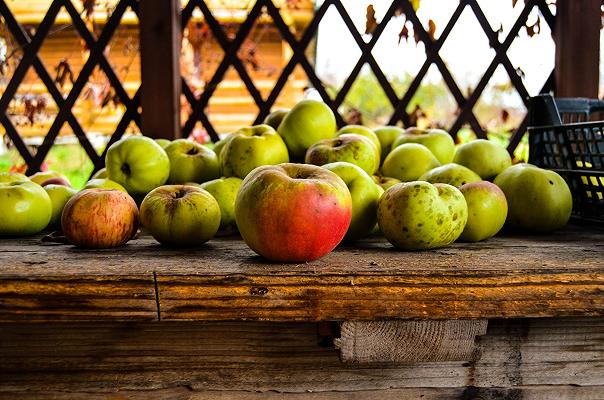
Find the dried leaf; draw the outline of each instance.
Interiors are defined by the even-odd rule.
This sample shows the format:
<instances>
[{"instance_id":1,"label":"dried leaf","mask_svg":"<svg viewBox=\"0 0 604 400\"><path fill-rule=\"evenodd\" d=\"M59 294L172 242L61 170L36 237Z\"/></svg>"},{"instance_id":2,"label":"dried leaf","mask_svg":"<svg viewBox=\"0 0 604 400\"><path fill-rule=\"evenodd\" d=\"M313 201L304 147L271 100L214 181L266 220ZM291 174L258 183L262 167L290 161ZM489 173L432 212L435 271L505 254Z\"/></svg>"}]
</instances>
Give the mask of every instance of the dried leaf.
<instances>
[{"instance_id":1,"label":"dried leaf","mask_svg":"<svg viewBox=\"0 0 604 400\"><path fill-rule=\"evenodd\" d=\"M417 45L421 40L421 39L417 30L414 29L414 39Z\"/></svg>"},{"instance_id":2,"label":"dried leaf","mask_svg":"<svg viewBox=\"0 0 604 400\"><path fill-rule=\"evenodd\" d=\"M403 26L398 36L399 37L398 41L399 45L402 39L408 40L409 35L409 31L406 24L403 24Z\"/></svg>"},{"instance_id":3,"label":"dried leaf","mask_svg":"<svg viewBox=\"0 0 604 400\"><path fill-rule=\"evenodd\" d=\"M435 22L431 19L429 19L428 24L429 24L429 28L428 32L430 37L434 42L435 38L436 28Z\"/></svg>"},{"instance_id":4,"label":"dried leaf","mask_svg":"<svg viewBox=\"0 0 604 400\"><path fill-rule=\"evenodd\" d=\"M365 34L373 34L378 25L378 23L375 17L375 10L372 4L371 4L367 6L366 19L366 25Z\"/></svg>"},{"instance_id":5,"label":"dried leaf","mask_svg":"<svg viewBox=\"0 0 604 400\"><path fill-rule=\"evenodd\" d=\"M421 105L416 105L414 110L408 115L409 119L409 122L410 126L417 126L418 121L422 118L425 118L427 115L420 106Z\"/></svg>"},{"instance_id":6,"label":"dried leaf","mask_svg":"<svg viewBox=\"0 0 604 400\"><path fill-rule=\"evenodd\" d=\"M514 8L516 6L517 0L512 0L512 7Z\"/></svg>"},{"instance_id":7,"label":"dried leaf","mask_svg":"<svg viewBox=\"0 0 604 400\"><path fill-rule=\"evenodd\" d=\"M499 29L495 32L499 35L503 34L504 31L503 26L501 23Z\"/></svg>"},{"instance_id":8,"label":"dried leaf","mask_svg":"<svg viewBox=\"0 0 604 400\"><path fill-rule=\"evenodd\" d=\"M508 121L510 116L509 112L505 109L502 109L501 112L501 119L504 124Z\"/></svg>"},{"instance_id":9,"label":"dried leaf","mask_svg":"<svg viewBox=\"0 0 604 400\"><path fill-rule=\"evenodd\" d=\"M526 31L528 36L531 37L535 35L536 34L540 33L540 20L541 22L540 16L539 16L534 24L532 25L525 24Z\"/></svg>"},{"instance_id":10,"label":"dried leaf","mask_svg":"<svg viewBox=\"0 0 604 400\"><path fill-rule=\"evenodd\" d=\"M92 17L96 3L96 0L83 0L83 2L82 2L85 14L85 17L88 21Z\"/></svg>"},{"instance_id":11,"label":"dried leaf","mask_svg":"<svg viewBox=\"0 0 604 400\"><path fill-rule=\"evenodd\" d=\"M61 59L55 69L56 73L54 81L58 84L61 89L63 88L68 79L73 85L74 81L74 75L68 60L66 59Z\"/></svg>"}]
</instances>

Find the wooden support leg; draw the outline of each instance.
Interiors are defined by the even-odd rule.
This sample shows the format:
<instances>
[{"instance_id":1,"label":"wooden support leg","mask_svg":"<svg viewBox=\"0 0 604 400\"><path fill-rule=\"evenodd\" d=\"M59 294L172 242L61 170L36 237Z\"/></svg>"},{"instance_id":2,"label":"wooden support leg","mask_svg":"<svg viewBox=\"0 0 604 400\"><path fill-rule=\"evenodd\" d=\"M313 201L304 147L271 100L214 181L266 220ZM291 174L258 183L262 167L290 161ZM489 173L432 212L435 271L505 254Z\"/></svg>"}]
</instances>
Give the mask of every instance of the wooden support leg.
<instances>
[{"instance_id":1,"label":"wooden support leg","mask_svg":"<svg viewBox=\"0 0 604 400\"><path fill-rule=\"evenodd\" d=\"M335 345L339 350L342 361L349 363L373 363L392 362L396 363L450 361L469 361L480 358L479 350L475 343L476 337L486 334L488 320L444 320L440 321L346 321L341 324L341 337L334 340Z\"/></svg>"}]
</instances>

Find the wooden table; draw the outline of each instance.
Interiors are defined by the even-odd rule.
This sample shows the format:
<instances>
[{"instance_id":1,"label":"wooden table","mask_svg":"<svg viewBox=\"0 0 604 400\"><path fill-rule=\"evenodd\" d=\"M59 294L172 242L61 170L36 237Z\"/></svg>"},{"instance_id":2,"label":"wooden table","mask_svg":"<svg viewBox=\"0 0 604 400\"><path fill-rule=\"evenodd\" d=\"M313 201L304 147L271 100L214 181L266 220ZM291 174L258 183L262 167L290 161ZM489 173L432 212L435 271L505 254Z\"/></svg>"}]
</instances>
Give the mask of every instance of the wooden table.
<instances>
[{"instance_id":1,"label":"wooden table","mask_svg":"<svg viewBox=\"0 0 604 400\"><path fill-rule=\"evenodd\" d=\"M369 238L352 247L342 247L318 261L301 264L267 263L248 249L240 239L217 239L198 249L183 250L162 248L146 235L119 249L88 251L61 244L43 242L38 238L0 240L0 398L205 399L281 398L282 392L291 392L294 399L441 398L483 399L516 398L604 398L604 232L585 228L571 227L548 236L503 236L478 244L455 244L447 248L423 252L397 252L382 238Z\"/></svg>"}]
</instances>

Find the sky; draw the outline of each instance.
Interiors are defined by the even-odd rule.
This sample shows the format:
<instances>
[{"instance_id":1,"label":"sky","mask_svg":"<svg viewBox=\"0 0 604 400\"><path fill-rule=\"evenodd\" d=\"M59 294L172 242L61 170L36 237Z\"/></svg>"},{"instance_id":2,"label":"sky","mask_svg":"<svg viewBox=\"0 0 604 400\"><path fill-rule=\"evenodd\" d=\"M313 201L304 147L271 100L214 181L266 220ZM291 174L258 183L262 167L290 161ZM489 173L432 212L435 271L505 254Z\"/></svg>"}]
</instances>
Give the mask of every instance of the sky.
<instances>
[{"instance_id":1,"label":"sky","mask_svg":"<svg viewBox=\"0 0 604 400\"><path fill-rule=\"evenodd\" d=\"M467 6L439 52L461 89L474 88L496 53L489 45L487 37L471 9ZM360 51L335 8L331 6L320 26L316 66L319 76L337 85L342 83L351 71L359 57ZM554 67L555 47L548 24L541 18L541 33L530 37L523 28L507 53L514 67L520 67L525 75L524 83L530 94L537 94ZM398 35L403 26L404 16L398 16L389 22L373 50L373 54L383 71L388 77L403 76L407 73L415 75L425 60L425 50L423 44L417 45L413 39L398 42ZM504 39L523 8L522 0L512 7L512 1L479 0L478 2L494 30L500 29L500 23L504 32L499 36L500 42ZM421 0L418 16L426 28L430 18L435 22L437 39L445 27L457 6L458 1L436 0ZM378 22L382 19L392 0L373 0L369 1L343 0L344 4L360 33L364 34L367 4L373 4ZM507 73L500 65L489 84L504 84L510 81ZM442 79L439 70L433 65L425 78L434 82ZM534 23L540 14L535 8L528 17L528 24ZM508 100L510 107L520 103L519 96L513 96ZM365 41L370 39L369 35L364 35Z\"/></svg>"}]
</instances>

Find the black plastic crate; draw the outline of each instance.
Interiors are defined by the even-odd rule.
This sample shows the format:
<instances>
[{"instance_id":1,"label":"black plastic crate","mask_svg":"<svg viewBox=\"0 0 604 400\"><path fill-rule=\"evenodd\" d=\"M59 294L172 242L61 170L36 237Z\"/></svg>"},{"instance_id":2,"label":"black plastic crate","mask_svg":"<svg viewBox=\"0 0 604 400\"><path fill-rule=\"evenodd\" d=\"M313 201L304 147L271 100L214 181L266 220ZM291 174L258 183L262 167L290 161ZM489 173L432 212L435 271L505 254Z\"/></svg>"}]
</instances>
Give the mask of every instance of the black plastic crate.
<instances>
[{"instance_id":1,"label":"black plastic crate","mask_svg":"<svg viewBox=\"0 0 604 400\"><path fill-rule=\"evenodd\" d=\"M560 113L548 119L547 110L543 109L544 103L539 98L539 103L531 102L531 123L537 124L541 121L546 121L554 124L549 125L529 127L529 162L540 167L555 171L565 178L571 190L573 197L573 217L583 220L600 224L604 222L604 121L584 122L565 124L560 123L564 118L564 114ZM570 112L578 112L570 107L571 99L564 99L566 105ZM599 107L602 103L595 100L595 105ZM587 120L591 113L586 111ZM586 99L577 99L584 103Z\"/></svg>"}]
</instances>

